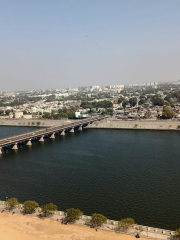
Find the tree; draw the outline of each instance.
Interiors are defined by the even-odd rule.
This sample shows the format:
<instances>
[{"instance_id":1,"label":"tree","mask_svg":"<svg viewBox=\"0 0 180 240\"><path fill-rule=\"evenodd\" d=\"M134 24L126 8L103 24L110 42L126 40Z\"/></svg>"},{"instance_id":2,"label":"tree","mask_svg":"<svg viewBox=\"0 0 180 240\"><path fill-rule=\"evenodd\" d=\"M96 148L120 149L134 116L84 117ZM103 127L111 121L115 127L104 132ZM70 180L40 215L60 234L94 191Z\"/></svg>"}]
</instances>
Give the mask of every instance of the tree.
<instances>
[{"instance_id":1,"label":"tree","mask_svg":"<svg viewBox=\"0 0 180 240\"><path fill-rule=\"evenodd\" d=\"M12 209L16 207L18 205L19 205L18 199L16 198L12 198L8 199L5 203L5 205Z\"/></svg>"},{"instance_id":2,"label":"tree","mask_svg":"<svg viewBox=\"0 0 180 240\"><path fill-rule=\"evenodd\" d=\"M141 98L139 102L137 103L140 105L144 104L145 103L145 99Z\"/></svg>"},{"instance_id":3,"label":"tree","mask_svg":"<svg viewBox=\"0 0 180 240\"><path fill-rule=\"evenodd\" d=\"M26 211L31 213L35 211L36 209L37 207L38 209L39 205L37 202L33 201L25 201L23 205L25 210Z\"/></svg>"},{"instance_id":4,"label":"tree","mask_svg":"<svg viewBox=\"0 0 180 240\"><path fill-rule=\"evenodd\" d=\"M176 105L175 103L171 103L170 105L173 109Z\"/></svg>"},{"instance_id":5,"label":"tree","mask_svg":"<svg viewBox=\"0 0 180 240\"><path fill-rule=\"evenodd\" d=\"M150 118L151 116L151 112L149 111L148 110L145 114L146 119L147 118Z\"/></svg>"},{"instance_id":6,"label":"tree","mask_svg":"<svg viewBox=\"0 0 180 240\"><path fill-rule=\"evenodd\" d=\"M156 95L154 96L153 96L151 100L154 105L163 106L164 104L164 100L160 97L162 96Z\"/></svg>"},{"instance_id":7,"label":"tree","mask_svg":"<svg viewBox=\"0 0 180 240\"><path fill-rule=\"evenodd\" d=\"M54 119L67 118L71 119L75 118L75 110L77 110L73 107L72 107L69 109L65 108L61 109L58 110L58 113L54 114L53 117Z\"/></svg>"},{"instance_id":8,"label":"tree","mask_svg":"<svg viewBox=\"0 0 180 240\"><path fill-rule=\"evenodd\" d=\"M118 99L118 104L123 102L124 101L124 97L120 96Z\"/></svg>"},{"instance_id":9,"label":"tree","mask_svg":"<svg viewBox=\"0 0 180 240\"><path fill-rule=\"evenodd\" d=\"M135 97L133 97L129 99L129 102L132 107L134 107L137 103L137 98Z\"/></svg>"},{"instance_id":10,"label":"tree","mask_svg":"<svg viewBox=\"0 0 180 240\"><path fill-rule=\"evenodd\" d=\"M75 111L69 110L71 111L67 111L67 115L69 119L74 119L75 117Z\"/></svg>"},{"instance_id":11,"label":"tree","mask_svg":"<svg viewBox=\"0 0 180 240\"><path fill-rule=\"evenodd\" d=\"M65 210L66 216L69 222L74 222L80 218L83 214L83 212L78 209L73 208L69 208L71 209L67 209L66 212Z\"/></svg>"},{"instance_id":12,"label":"tree","mask_svg":"<svg viewBox=\"0 0 180 240\"><path fill-rule=\"evenodd\" d=\"M46 118L50 119L51 118L51 114L47 112L44 112L43 116L41 117Z\"/></svg>"},{"instance_id":13,"label":"tree","mask_svg":"<svg viewBox=\"0 0 180 240\"><path fill-rule=\"evenodd\" d=\"M171 97L173 98L177 98L180 102L180 92L179 91L175 91L171 93Z\"/></svg>"},{"instance_id":14,"label":"tree","mask_svg":"<svg viewBox=\"0 0 180 240\"><path fill-rule=\"evenodd\" d=\"M28 113L25 109L23 112L23 115L29 114Z\"/></svg>"},{"instance_id":15,"label":"tree","mask_svg":"<svg viewBox=\"0 0 180 240\"><path fill-rule=\"evenodd\" d=\"M113 103L111 101L103 100L104 101L100 101L96 102L98 101L90 102L87 101L83 102L82 100L81 104L81 107L84 108L111 108L113 107Z\"/></svg>"},{"instance_id":16,"label":"tree","mask_svg":"<svg viewBox=\"0 0 180 240\"><path fill-rule=\"evenodd\" d=\"M4 110L0 110L0 115L3 115L4 114Z\"/></svg>"},{"instance_id":17,"label":"tree","mask_svg":"<svg viewBox=\"0 0 180 240\"><path fill-rule=\"evenodd\" d=\"M106 115L106 111L103 110L101 113L101 115ZM100 111L101 110L97 111L100 112Z\"/></svg>"},{"instance_id":18,"label":"tree","mask_svg":"<svg viewBox=\"0 0 180 240\"><path fill-rule=\"evenodd\" d=\"M60 118L68 118L68 115L66 113L62 112L60 113L59 114Z\"/></svg>"},{"instance_id":19,"label":"tree","mask_svg":"<svg viewBox=\"0 0 180 240\"><path fill-rule=\"evenodd\" d=\"M107 115L109 115L113 116L113 109L112 108L108 108L106 111Z\"/></svg>"},{"instance_id":20,"label":"tree","mask_svg":"<svg viewBox=\"0 0 180 240\"><path fill-rule=\"evenodd\" d=\"M41 206L41 210L44 215L47 216L53 214L56 210L57 212L57 206L55 204L51 203Z\"/></svg>"},{"instance_id":21,"label":"tree","mask_svg":"<svg viewBox=\"0 0 180 240\"><path fill-rule=\"evenodd\" d=\"M81 103L81 107L85 109L86 108L92 108L93 106L91 105L93 104L87 101L82 101Z\"/></svg>"},{"instance_id":22,"label":"tree","mask_svg":"<svg viewBox=\"0 0 180 240\"><path fill-rule=\"evenodd\" d=\"M127 229L135 224L135 223L134 219L130 218L125 218L127 219L123 219L119 221L119 226L120 226Z\"/></svg>"},{"instance_id":23,"label":"tree","mask_svg":"<svg viewBox=\"0 0 180 240\"><path fill-rule=\"evenodd\" d=\"M180 228L176 230L175 232L176 238L177 236L180 240Z\"/></svg>"},{"instance_id":24,"label":"tree","mask_svg":"<svg viewBox=\"0 0 180 240\"><path fill-rule=\"evenodd\" d=\"M6 115L10 115L8 114L12 111L10 110L6 110L5 113Z\"/></svg>"},{"instance_id":25,"label":"tree","mask_svg":"<svg viewBox=\"0 0 180 240\"><path fill-rule=\"evenodd\" d=\"M93 107L102 108L112 108L113 107L113 103L111 101L103 100L104 101L95 102L91 103L93 104Z\"/></svg>"},{"instance_id":26,"label":"tree","mask_svg":"<svg viewBox=\"0 0 180 240\"><path fill-rule=\"evenodd\" d=\"M163 99L165 100L170 103L171 103L171 95L169 94Z\"/></svg>"},{"instance_id":27,"label":"tree","mask_svg":"<svg viewBox=\"0 0 180 240\"><path fill-rule=\"evenodd\" d=\"M125 110L126 106L127 105L130 103L126 100L124 100L122 104L122 105Z\"/></svg>"},{"instance_id":28,"label":"tree","mask_svg":"<svg viewBox=\"0 0 180 240\"><path fill-rule=\"evenodd\" d=\"M101 214L94 213L92 216L91 223L97 226L101 226L102 224L107 222L107 218Z\"/></svg>"},{"instance_id":29,"label":"tree","mask_svg":"<svg viewBox=\"0 0 180 240\"><path fill-rule=\"evenodd\" d=\"M173 118L175 116L175 112L173 110L170 106L164 106L163 109L162 117L166 119Z\"/></svg>"}]
</instances>

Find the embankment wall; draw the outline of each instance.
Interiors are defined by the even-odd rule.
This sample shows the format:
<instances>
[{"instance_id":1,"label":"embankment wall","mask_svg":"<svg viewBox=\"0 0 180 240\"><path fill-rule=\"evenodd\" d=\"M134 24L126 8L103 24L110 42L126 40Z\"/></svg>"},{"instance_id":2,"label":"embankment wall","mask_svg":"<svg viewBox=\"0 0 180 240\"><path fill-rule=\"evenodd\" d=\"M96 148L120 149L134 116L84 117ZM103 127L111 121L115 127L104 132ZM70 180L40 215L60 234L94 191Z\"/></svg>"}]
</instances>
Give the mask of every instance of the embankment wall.
<instances>
[{"instance_id":1,"label":"embankment wall","mask_svg":"<svg viewBox=\"0 0 180 240\"><path fill-rule=\"evenodd\" d=\"M180 121L168 120L158 120L154 121L142 120L124 121L112 119L104 119L106 120L97 121L87 126L87 128L95 128L118 129L137 129L156 130L180 130Z\"/></svg>"},{"instance_id":2,"label":"embankment wall","mask_svg":"<svg viewBox=\"0 0 180 240\"><path fill-rule=\"evenodd\" d=\"M65 124L66 124L71 121L69 120L58 120L42 119L0 119L0 125L3 126L25 126L46 127L59 126Z\"/></svg>"},{"instance_id":3,"label":"embankment wall","mask_svg":"<svg viewBox=\"0 0 180 240\"><path fill-rule=\"evenodd\" d=\"M166 120L158 120L154 121L146 120L126 121L117 120L110 118L107 119L99 121L97 121L87 126L87 128L102 128L123 129L138 129L159 130L180 130L180 121ZM28 126L49 127L66 124L69 122L73 122L75 120L60 120L40 119L0 119L0 125L5 126Z\"/></svg>"}]
</instances>

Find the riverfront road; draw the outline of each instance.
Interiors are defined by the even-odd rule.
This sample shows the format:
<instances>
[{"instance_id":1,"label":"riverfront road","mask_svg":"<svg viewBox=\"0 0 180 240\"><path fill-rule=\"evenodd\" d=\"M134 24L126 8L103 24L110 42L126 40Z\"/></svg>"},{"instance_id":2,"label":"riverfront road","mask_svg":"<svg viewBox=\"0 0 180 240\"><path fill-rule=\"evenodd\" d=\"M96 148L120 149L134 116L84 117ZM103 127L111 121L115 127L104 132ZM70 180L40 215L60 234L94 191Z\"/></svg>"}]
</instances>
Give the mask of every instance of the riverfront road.
<instances>
[{"instance_id":1,"label":"riverfront road","mask_svg":"<svg viewBox=\"0 0 180 240\"><path fill-rule=\"evenodd\" d=\"M95 121L99 121L105 118L104 116L97 116L93 117L86 119L74 121L73 123L69 123L64 125L52 127L35 131L32 133L26 133L10 137L6 138L0 140L0 155L6 149L14 149L14 150L18 149L18 145L22 144L31 145L32 143L32 141L44 141L44 138L51 137L49 138L54 138L55 136L53 135L58 134L65 135L66 132L74 132L75 128L76 129L82 130L83 127L88 125L89 124L94 122Z\"/></svg>"}]
</instances>

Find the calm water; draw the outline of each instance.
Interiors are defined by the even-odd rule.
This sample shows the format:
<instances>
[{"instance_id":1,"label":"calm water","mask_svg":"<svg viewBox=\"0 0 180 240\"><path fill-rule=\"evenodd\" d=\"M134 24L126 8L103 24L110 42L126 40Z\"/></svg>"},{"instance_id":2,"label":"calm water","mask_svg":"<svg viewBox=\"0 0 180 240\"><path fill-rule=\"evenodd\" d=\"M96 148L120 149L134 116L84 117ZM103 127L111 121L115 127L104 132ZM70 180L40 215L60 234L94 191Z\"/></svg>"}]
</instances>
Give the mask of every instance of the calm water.
<instances>
[{"instance_id":1,"label":"calm water","mask_svg":"<svg viewBox=\"0 0 180 240\"><path fill-rule=\"evenodd\" d=\"M38 130L41 128L35 127L24 127L8 126L0 126L0 139L7 137L14 136L18 134L29 132L33 132L34 130Z\"/></svg>"},{"instance_id":2,"label":"calm water","mask_svg":"<svg viewBox=\"0 0 180 240\"><path fill-rule=\"evenodd\" d=\"M128 217L132 217L139 224L164 228L173 230L180 227L180 146L180 132L162 131L114 130L100 130L86 129L81 132L69 133L65 137L60 136L55 139L48 139L43 143L35 143L30 147L22 147L16 152L11 151L0 156L0 199L5 200L5 196L12 197L17 197L22 202L26 200L35 200L41 204L52 202L58 205L60 211L70 207L80 208L85 214L89 215L95 212L103 214L111 219L118 220ZM11 127L11 132L33 131L31 128ZM9 127L0 127L0 136L9 135Z\"/></svg>"}]
</instances>

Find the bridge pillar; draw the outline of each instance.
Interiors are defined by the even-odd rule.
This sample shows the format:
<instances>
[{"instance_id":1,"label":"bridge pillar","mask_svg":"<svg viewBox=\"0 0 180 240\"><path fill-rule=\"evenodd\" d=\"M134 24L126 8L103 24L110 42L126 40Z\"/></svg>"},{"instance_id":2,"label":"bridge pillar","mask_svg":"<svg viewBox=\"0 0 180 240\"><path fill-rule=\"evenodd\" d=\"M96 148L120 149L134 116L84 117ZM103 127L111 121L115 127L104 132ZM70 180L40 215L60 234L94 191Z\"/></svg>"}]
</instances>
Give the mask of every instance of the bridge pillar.
<instances>
[{"instance_id":1,"label":"bridge pillar","mask_svg":"<svg viewBox=\"0 0 180 240\"><path fill-rule=\"evenodd\" d=\"M0 154L2 154L2 148L0 148Z\"/></svg>"},{"instance_id":2,"label":"bridge pillar","mask_svg":"<svg viewBox=\"0 0 180 240\"><path fill-rule=\"evenodd\" d=\"M74 133L74 128L71 128L70 133Z\"/></svg>"},{"instance_id":3,"label":"bridge pillar","mask_svg":"<svg viewBox=\"0 0 180 240\"><path fill-rule=\"evenodd\" d=\"M43 134L39 140L40 142L44 142L44 137Z\"/></svg>"},{"instance_id":4,"label":"bridge pillar","mask_svg":"<svg viewBox=\"0 0 180 240\"><path fill-rule=\"evenodd\" d=\"M32 144L31 140L30 138L26 144L27 146L31 146Z\"/></svg>"},{"instance_id":5,"label":"bridge pillar","mask_svg":"<svg viewBox=\"0 0 180 240\"><path fill-rule=\"evenodd\" d=\"M82 126L83 125L79 126L78 130L81 130L82 132L83 128Z\"/></svg>"},{"instance_id":6,"label":"bridge pillar","mask_svg":"<svg viewBox=\"0 0 180 240\"><path fill-rule=\"evenodd\" d=\"M56 138L55 137L54 133L51 133L53 134L49 137L52 139Z\"/></svg>"},{"instance_id":7,"label":"bridge pillar","mask_svg":"<svg viewBox=\"0 0 180 240\"><path fill-rule=\"evenodd\" d=\"M64 136L65 135L65 131L64 130L59 134L62 135Z\"/></svg>"},{"instance_id":8,"label":"bridge pillar","mask_svg":"<svg viewBox=\"0 0 180 240\"><path fill-rule=\"evenodd\" d=\"M17 143L15 143L12 148L13 150L17 150L18 148Z\"/></svg>"}]
</instances>

